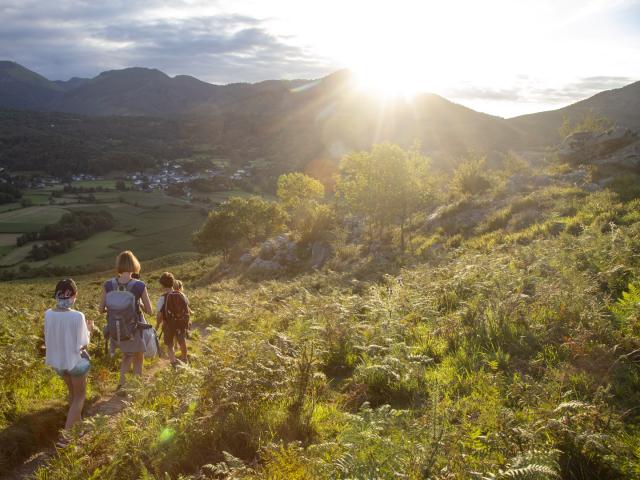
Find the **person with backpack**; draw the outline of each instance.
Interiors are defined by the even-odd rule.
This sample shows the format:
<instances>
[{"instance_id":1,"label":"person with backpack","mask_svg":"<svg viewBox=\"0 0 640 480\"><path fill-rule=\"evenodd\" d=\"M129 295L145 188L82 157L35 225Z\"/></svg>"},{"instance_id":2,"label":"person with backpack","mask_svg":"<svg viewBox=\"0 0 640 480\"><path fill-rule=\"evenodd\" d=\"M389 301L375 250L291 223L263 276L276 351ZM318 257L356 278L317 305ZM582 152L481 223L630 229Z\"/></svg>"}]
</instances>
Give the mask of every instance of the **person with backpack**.
<instances>
[{"instance_id":1,"label":"person with backpack","mask_svg":"<svg viewBox=\"0 0 640 480\"><path fill-rule=\"evenodd\" d=\"M144 355L146 348L142 330L152 327L145 320L143 312L152 315L153 311L145 283L133 276L140 273L140 263L131 251L124 251L117 256L116 263L117 276L105 282L103 286L103 296L99 311L107 314L107 325L105 329L105 336L110 343L111 349L119 348L123 356L120 368L120 380L118 386L118 390L125 386L126 374L133 364L133 374L138 376L142 374Z\"/></svg>"},{"instance_id":2,"label":"person with backpack","mask_svg":"<svg viewBox=\"0 0 640 480\"><path fill-rule=\"evenodd\" d=\"M174 289L175 281L174 276L168 272L164 272L161 276L159 281L163 290L163 295L159 298L157 306L157 328L162 327L164 336L164 343L167 347L170 363L175 367L179 361L186 363L188 359L186 340L186 336L189 325L190 315L190 311L187 298L179 291ZM175 355L174 347L176 340L181 349L181 356L177 359Z\"/></svg>"},{"instance_id":3,"label":"person with backpack","mask_svg":"<svg viewBox=\"0 0 640 480\"><path fill-rule=\"evenodd\" d=\"M76 302L78 289L73 279L68 278L58 282L55 288L54 295L56 302L55 308L46 310L45 315L44 333L46 352L45 363L53 368L64 381L68 389L69 407L64 430L68 431L80 420L86 396L86 389L87 377L90 366L89 356L86 350L90 339L90 332L93 328L92 322L87 323L84 314L72 308Z\"/></svg>"}]
</instances>

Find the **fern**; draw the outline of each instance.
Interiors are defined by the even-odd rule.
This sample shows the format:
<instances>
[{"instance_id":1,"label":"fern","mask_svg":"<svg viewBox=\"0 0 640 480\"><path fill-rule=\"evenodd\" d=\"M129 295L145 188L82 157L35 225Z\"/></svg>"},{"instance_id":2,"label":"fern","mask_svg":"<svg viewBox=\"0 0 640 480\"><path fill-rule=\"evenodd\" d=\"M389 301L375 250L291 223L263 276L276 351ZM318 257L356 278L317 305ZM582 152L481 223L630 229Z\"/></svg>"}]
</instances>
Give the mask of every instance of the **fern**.
<instances>
[{"instance_id":1,"label":"fern","mask_svg":"<svg viewBox=\"0 0 640 480\"><path fill-rule=\"evenodd\" d=\"M496 478L502 480L502 479L517 480L542 480L559 479L560 477L556 470L554 468L544 465L532 464L525 467L517 468L513 468L500 473Z\"/></svg>"},{"instance_id":2,"label":"fern","mask_svg":"<svg viewBox=\"0 0 640 480\"><path fill-rule=\"evenodd\" d=\"M483 477L483 480L551 480L560 478L558 460L559 454L559 450L542 451L536 450L532 450L512 459L509 466L506 470L500 470L497 474L493 474Z\"/></svg>"},{"instance_id":3,"label":"fern","mask_svg":"<svg viewBox=\"0 0 640 480\"><path fill-rule=\"evenodd\" d=\"M638 333L640 308L640 283L630 283L628 286L628 291L622 293L622 297L618 299L611 309L621 329L624 333L631 334Z\"/></svg>"}]
</instances>

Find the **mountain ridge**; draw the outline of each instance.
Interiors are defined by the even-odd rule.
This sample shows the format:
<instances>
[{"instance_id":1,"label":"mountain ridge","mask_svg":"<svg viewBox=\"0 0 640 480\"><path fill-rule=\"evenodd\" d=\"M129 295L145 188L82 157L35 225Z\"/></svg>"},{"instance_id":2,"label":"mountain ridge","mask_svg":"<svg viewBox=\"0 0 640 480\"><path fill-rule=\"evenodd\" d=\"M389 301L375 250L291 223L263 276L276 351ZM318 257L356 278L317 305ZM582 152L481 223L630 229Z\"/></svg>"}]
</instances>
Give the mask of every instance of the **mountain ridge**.
<instances>
[{"instance_id":1,"label":"mountain ridge","mask_svg":"<svg viewBox=\"0 0 640 480\"><path fill-rule=\"evenodd\" d=\"M606 91L561 109L507 119L477 111L433 93L418 94L410 100L400 98L384 100L360 89L348 70L340 70L316 80L269 80L253 83L210 84L188 75L170 76L158 69L139 67L105 71L90 79L74 77L66 81L52 81L14 62L0 62L0 108L41 112L57 112L99 117L149 117L175 121L181 131L181 142L190 142L189 138L217 145L220 153L232 158L251 160L258 158L276 159L289 165L300 166L316 161L336 160L348 151L367 149L373 144L388 141L407 147L418 143L426 154L446 159L459 158L473 152L486 155L513 150L536 149L559 143L558 129L566 115L573 122L589 111L609 117L613 122L634 129L640 129L640 81L620 89ZM6 123L1 134L10 141L15 134Z\"/></svg>"}]
</instances>

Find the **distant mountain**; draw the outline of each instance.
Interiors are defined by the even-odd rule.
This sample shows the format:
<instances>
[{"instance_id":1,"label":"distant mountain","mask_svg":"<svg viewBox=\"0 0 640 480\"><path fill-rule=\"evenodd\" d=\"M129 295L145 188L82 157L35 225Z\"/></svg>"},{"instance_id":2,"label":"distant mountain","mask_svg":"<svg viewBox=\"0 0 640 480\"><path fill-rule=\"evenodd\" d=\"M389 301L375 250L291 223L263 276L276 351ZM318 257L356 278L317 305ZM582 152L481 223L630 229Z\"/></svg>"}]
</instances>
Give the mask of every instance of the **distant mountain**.
<instances>
[{"instance_id":1,"label":"distant mountain","mask_svg":"<svg viewBox=\"0 0 640 480\"><path fill-rule=\"evenodd\" d=\"M38 110L44 110L49 103L61 93L61 87L36 73L23 67L15 62L5 61L0 61L0 106L7 108L27 109Z\"/></svg>"},{"instance_id":2,"label":"distant mountain","mask_svg":"<svg viewBox=\"0 0 640 480\"><path fill-rule=\"evenodd\" d=\"M558 131L565 117L574 123L578 122L591 112L599 116L605 117L617 125L640 131L640 80L624 87L601 92L591 97L560 109L521 116L509 119L508 123L514 127L526 133L531 143L538 144L552 144L557 143L561 140Z\"/></svg>"},{"instance_id":3,"label":"distant mountain","mask_svg":"<svg viewBox=\"0 0 640 480\"><path fill-rule=\"evenodd\" d=\"M11 65L1 77L10 79L12 94L0 98L0 107L101 116L110 115L163 117L167 118L190 117L192 126L214 141L228 145L232 144L256 155L288 155L305 158L335 156L355 148L367 148L374 142L391 141L408 146L418 141L426 151L464 152L469 149L480 150L502 149L519 142L520 132L502 119L474 111L435 95L419 95L409 103L404 100L383 101L358 90L349 71L340 71L318 80L275 80L249 84L212 85L189 76L171 77L156 69L140 68L106 71L91 79L74 78L66 82L51 81L14 63L6 62Z\"/></svg>"},{"instance_id":4,"label":"distant mountain","mask_svg":"<svg viewBox=\"0 0 640 480\"><path fill-rule=\"evenodd\" d=\"M113 136L95 136L104 116L141 117L147 120L135 123L136 134L158 139L164 138L161 150L188 157L193 144L205 145L220 158L226 158L239 165L259 159L278 166L276 170L307 169L311 165L333 163L346 152L369 148L372 144L389 141L408 147L418 144L429 155L449 161L470 152L486 153L554 144L559 141L557 132L564 115L576 120L590 110L628 126L640 126L640 83L603 93L560 110L519 117L507 120L475 111L432 94L422 94L409 99L384 99L362 92L349 71L339 71L318 80L273 80L250 84L213 85L185 75L171 77L158 70L138 67L104 72L92 79L74 78L68 81L51 81L13 62L0 62L0 108L50 112L46 117L21 117L18 112L7 114L5 123L0 123L0 142L9 148L2 157L20 159L46 167L47 151L57 151L57 159L63 159L66 151L85 151L75 156L79 168L106 156L108 166L127 156L117 142L131 143L135 140L123 130L113 131ZM57 123L53 112L90 116L82 135L76 135L71 125L82 122L75 117ZM157 143L145 145L141 152L157 157ZM177 130L169 138L165 133L172 128ZM32 150L37 143L37 158ZM47 125L56 123L55 130Z\"/></svg>"}]
</instances>

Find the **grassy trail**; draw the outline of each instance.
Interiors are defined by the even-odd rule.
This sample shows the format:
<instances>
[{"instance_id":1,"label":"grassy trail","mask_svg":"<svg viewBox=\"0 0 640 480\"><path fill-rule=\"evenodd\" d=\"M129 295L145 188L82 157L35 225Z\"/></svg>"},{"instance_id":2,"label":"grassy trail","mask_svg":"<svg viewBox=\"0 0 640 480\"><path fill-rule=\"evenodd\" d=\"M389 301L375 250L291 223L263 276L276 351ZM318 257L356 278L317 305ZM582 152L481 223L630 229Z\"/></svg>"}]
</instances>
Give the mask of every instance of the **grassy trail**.
<instances>
[{"instance_id":1,"label":"grassy trail","mask_svg":"<svg viewBox=\"0 0 640 480\"><path fill-rule=\"evenodd\" d=\"M116 394L115 387L110 393L99 398L85 409L83 418L84 420L99 415L110 417L109 423L115 422L118 415L122 413L128 403L129 397ZM0 476L0 480L19 480L33 478L32 476L39 468L43 466L52 458L57 454L57 447L50 445L39 450L11 471L3 476ZM143 371L143 383L148 384L162 369L171 368L162 344L161 347L164 354L160 357L155 359L151 365ZM197 340L191 340L188 344L190 356L195 351L199 351L198 344L203 341L207 333L205 329L196 324L192 327L199 331L200 335Z\"/></svg>"}]
</instances>

